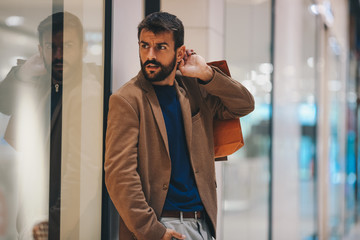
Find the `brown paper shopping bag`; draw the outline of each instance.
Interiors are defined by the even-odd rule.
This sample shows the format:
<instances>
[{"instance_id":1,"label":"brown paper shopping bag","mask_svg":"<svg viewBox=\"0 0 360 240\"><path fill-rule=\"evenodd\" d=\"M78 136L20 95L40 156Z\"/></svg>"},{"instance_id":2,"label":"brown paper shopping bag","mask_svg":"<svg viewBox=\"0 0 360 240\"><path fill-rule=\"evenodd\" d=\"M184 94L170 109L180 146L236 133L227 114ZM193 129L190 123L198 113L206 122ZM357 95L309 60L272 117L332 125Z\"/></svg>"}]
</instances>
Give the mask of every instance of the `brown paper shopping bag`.
<instances>
[{"instance_id":1,"label":"brown paper shopping bag","mask_svg":"<svg viewBox=\"0 0 360 240\"><path fill-rule=\"evenodd\" d=\"M243 146L244 146L244 142L240 123L240 119L219 120L215 119L214 120L213 130L214 134L214 146L215 160L218 161L227 160L227 156L232 154L238 150ZM208 63L208 65L218 67L221 71L231 77L226 60L221 61L217 61Z\"/></svg>"}]
</instances>

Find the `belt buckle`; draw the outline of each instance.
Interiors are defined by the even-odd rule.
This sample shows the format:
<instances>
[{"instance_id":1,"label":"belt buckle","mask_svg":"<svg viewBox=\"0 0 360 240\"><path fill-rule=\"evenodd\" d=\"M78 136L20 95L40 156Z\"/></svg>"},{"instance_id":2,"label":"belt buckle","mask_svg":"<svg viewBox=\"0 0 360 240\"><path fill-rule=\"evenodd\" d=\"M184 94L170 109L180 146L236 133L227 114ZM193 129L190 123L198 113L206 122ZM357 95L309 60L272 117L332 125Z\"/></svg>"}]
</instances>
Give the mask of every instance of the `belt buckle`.
<instances>
[{"instance_id":1,"label":"belt buckle","mask_svg":"<svg viewBox=\"0 0 360 240\"><path fill-rule=\"evenodd\" d=\"M198 220L197 212L198 213L196 210L194 213L195 217L194 215L195 220Z\"/></svg>"}]
</instances>

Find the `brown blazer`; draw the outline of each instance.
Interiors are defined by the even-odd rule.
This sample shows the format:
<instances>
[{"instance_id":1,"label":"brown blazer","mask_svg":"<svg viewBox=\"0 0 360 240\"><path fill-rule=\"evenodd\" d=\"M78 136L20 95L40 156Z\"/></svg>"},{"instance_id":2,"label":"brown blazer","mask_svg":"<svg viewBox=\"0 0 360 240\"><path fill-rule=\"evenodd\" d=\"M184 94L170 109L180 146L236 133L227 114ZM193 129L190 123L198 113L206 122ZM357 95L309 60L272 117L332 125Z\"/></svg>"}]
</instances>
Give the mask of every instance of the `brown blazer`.
<instances>
[{"instance_id":1,"label":"brown blazer","mask_svg":"<svg viewBox=\"0 0 360 240\"><path fill-rule=\"evenodd\" d=\"M159 222L170 181L171 165L166 128L161 109L154 90L151 83L145 79L141 71L137 76L127 83L110 97L107 132L106 136L105 181L110 196L120 215L120 240L132 239L153 240L159 240L165 232L165 227ZM199 84L196 79L177 75L175 83L183 115L185 132L192 167L201 199L214 229L216 229L217 206L213 143L213 118L226 119L241 117L254 110L254 99L245 87L238 82L228 77L215 67L215 71L214 78L207 84Z\"/></svg>"}]
</instances>

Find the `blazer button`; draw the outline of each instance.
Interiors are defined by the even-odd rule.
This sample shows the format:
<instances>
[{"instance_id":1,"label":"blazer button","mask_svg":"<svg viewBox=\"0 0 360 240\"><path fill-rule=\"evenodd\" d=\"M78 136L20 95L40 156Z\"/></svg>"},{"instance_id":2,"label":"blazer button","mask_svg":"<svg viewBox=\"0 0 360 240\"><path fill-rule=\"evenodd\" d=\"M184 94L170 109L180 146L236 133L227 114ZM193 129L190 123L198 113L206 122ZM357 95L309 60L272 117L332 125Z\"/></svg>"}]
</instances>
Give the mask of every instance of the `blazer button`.
<instances>
[{"instance_id":1,"label":"blazer button","mask_svg":"<svg viewBox=\"0 0 360 240\"><path fill-rule=\"evenodd\" d=\"M165 190L169 189L168 188L167 184L164 184L162 189Z\"/></svg>"}]
</instances>

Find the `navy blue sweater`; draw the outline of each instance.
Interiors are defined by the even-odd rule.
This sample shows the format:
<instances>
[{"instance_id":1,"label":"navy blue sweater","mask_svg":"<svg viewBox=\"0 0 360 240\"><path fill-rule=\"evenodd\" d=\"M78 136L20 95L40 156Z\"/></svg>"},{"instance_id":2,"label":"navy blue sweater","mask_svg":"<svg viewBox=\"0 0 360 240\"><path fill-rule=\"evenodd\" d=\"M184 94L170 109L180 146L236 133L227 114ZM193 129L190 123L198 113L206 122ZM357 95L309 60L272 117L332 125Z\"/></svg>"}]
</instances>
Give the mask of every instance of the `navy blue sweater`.
<instances>
[{"instance_id":1,"label":"navy blue sweater","mask_svg":"<svg viewBox=\"0 0 360 240\"><path fill-rule=\"evenodd\" d=\"M167 196L165 201L164 210L196 211L203 210L203 206L199 195L189 157L188 147L187 146L183 120L180 103L177 96L175 86L159 86L153 85L160 104L165 122L167 132L169 149L171 161L171 177Z\"/></svg>"}]
</instances>

